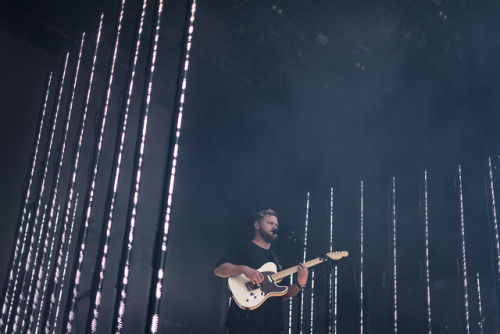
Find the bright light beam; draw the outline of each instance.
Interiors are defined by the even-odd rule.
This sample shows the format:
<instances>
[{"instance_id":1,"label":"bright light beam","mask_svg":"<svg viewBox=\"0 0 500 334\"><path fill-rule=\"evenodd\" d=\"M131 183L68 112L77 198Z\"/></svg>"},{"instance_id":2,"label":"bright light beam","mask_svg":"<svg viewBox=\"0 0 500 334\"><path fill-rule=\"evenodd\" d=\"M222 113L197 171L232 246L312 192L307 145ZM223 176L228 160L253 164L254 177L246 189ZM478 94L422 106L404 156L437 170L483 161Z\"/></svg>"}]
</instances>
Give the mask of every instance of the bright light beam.
<instances>
[{"instance_id":1,"label":"bright light beam","mask_svg":"<svg viewBox=\"0 0 500 334\"><path fill-rule=\"evenodd\" d=\"M484 320L483 316L482 307L481 293L480 284L479 274L480 273L476 272L476 280L478 299L478 309L479 319L478 323L479 329L479 334L483 334L484 332L483 324Z\"/></svg>"},{"instance_id":2,"label":"bright light beam","mask_svg":"<svg viewBox=\"0 0 500 334\"><path fill-rule=\"evenodd\" d=\"M137 138L136 149L134 161L134 172L132 188L130 192L129 207L125 229L125 234L121 257L120 275L118 279L118 289L117 300L115 304L115 314L113 324L113 332L117 334L122 332L123 328L123 319L125 311L130 269L130 264L132 253L137 210L139 197L144 153L146 140L150 104L153 87L153 80L155 69L160 31L161 16L163 11L163 0L159 0L156 14L155 15L156 19L154 31L154 37L152 46L148 77L147 89L140 117L142 117L139 124L139 132ZM141 24L139 30L139 36L137 41L135 65L138 57L142 27L146 13L147 1L144 1L141 16Z\"/></svg>"},{"instance_id":3,"label":"bright light beam","mask_svg":"<svg viewBox=\"0 0 500 334\"><path fill-rule=\"evenodd\" d=\"M103 104L103 111L100 121L99 134L94 153L90 181L84 204L85 211L84 217L80 228L78 264L71 278L73 282L72 293L68 294L68 301L66 309L65 318L66 325L65 328L65 333L72 333L72 323L75 317L75 306L80 282L81 270L81 265L83 262L85 254L85 248L86 240L92 209L100 156L103 143L104 134L109 108L112 86L114 78L117 55L125 9L126 0L122 0L114 40L113 55L111 59L111 64L108 75L105 98ZM98 295L94 303L100 304L100 295Z\"/></svg>"},{"instance_id":4,"label":"bright light beam","mask_svg":"<svg viewBox=\"0 0 500 334\"><path fill-rule=\"evenodd\" d=\"M334 291L333 278L332 265L330 265L328 288L328 333L332 333L334 326L333 324L335 320L333 317L333 295ZM330 225L329 246L329 251L333 253L333 186L330 189Z\"/></svg>"},{"instance_id":5,"label":"bright light beam","mask_svg":"<svg viewBox=\"0 0 500 334\"><path fill-rule=\"evenodd\" d=\"M57 211L54 223L54 227L52 233L52 238L50 248L48 255L48 261L46 266L46 270L40 270L40 273L44 272L44 280L43 287L40 298L43 300L46 297L45 294L48 284L51 269L52 265L52 261L54 254L54 249L57 232L59 223L60 205L57 209ZM44 311L43 308L44 303L41 303L39 309L32 310L30 323L33 323L35 313L38 313L37 320L35 326L35 333L38 333L41 327L40 327L42 315ZM32 332L28 328L28 333Z\"/></svg>"},{"instance_id":6,"label":"bright light beam","mask_svg":"<svg viewBox=\"0 0 500 334\"><path fill-rule=\"evenodd\" d=\"M360 203L360 334L364 333L364 285L364 231L364 184L361 180L361 187L360 194L361 192Z\"/></svg>"},{"instance_id":7,"label":"bright light beam","mask_svg":"<svg viewBox=\"0 0 500 334\"><path fill-rule=\"evenodd\" d=\"M77 131L78 135L75 148L73 152L71 169L70 174L71 175L66 194L67 194L64 207L63 230L60 237L58 255L53 279L54 283L51 292L49 292L51 296L49 300L49 308L45 320L45 333L49 332L52 325L51 320L56 300L56 294L59 287L59 282L63 257L67 238L67 230L70 223L71 209L75 187L77 174L79 166L79 161L88 110L89 99L94 76L96 57L96 51L98 47L103 20L103 13L101 16L92 66L85 90L85 95L86 97L84 101L83 112L81 113ZM85 36L84 32L82 35L82 47ZM81 52L80 50L79 63L81 56Z\"/></svg>"},{"instance_id":8,"label":"bright light beam","mask_svg":"<svg viewBox=\"0 0 500 334\"><path fill-rule=\"evenodd\" d=\"M394 176L392 179L392 228L393 250L393 323L394 321L393 328L395 334L398 332L398 314L397 291L397 251L396 216L396 181Z\"/></svg>"},{"instance_id":9,"label":"bright light beam","mask_svg":"<svg viewBox=\"0 0 500 334\"><path fill-rule=\"evenodd\" d=\"M187 77L189 66L193 34L196 9L196 0L192 0L189 16L189 25L187 31L185 47L183 51L183 66L180 76L182 79L180 90L179 99L176 103L174 115L174 122L171 123L176 126L175 135L171 143L174 143L173 149L169 149L169 154L171 154L168 158L171 163L167 163L167 168L169 168L169 178L168 195L166 203L166 210L164 211L163 226L161 237L158 259L154 261L155 265L153 272L152 285L152 292L150 295L150 304L148 312L148 318L146 331L150 333L158 333L159 312L162 296L164 274L167 251L168 235L170 225L172 201L174 188L175 177L179 146L179 140L181 132L181 128L186 89L187 85Z\"/></svg>"},{"instance_id":10,"label":"bright light beam","mask_svg":"<svg viewBox=\"0 0 500 334\"><path fill-rule=\"evenodd\" d=\"M43 195L45 191L45 184L47 181L47 177L56 129L57 122L62 96L68 63L69 57L69 53L66 53L63 68L61 73L57 91L58 91L55 105L55 109L52 116L51 128L48 142L47 143L45 155L45 162L42 174L42 180L40 185L36 209L35 220L33 226L32 236L28 253L28 257L26 263L26 270L25 274L29 276L30 270L33 277L38 266L38 260L39 252L34 253L36 254L32 262L33 252L35 245L35 239L37 234L37 229L40 224L39 221L41 215ZM30 285L28 289L28 294L26 297L23 293L27 277L26 275L20 291L20 298L16 310L16 315L14 321L14 326L17 330L18 322L21 317L22 308L24 307L28 308L30 304L32 285L31 287L32 281L30 281ZM39 232L41 235L45 231L42 227ZM47 225L50 230L50 218ZM25 322L25 317L23 314L23 322ZM22 306L24 301L26 306ZM31 265L33 261L33 268ZM6 332L9 332L7 328Z\"/></svg>"},{"instance_id":11,"label":"bright light beam","mask_svg":"<svg viewBox=\"0 0 500 334\"><path fill-rule=\"evenodd\" d=\"M59 185L62 171L65 153L66 151L68 134L71 121L76 89L78 80L83 49L84 44L85 34L82 34L78 56L73 75L73 81L70 90L69 97L70 95L69 104L66 113L64 122L65 126L61 135L60 150L56 162L56 172L55 181L53 184L51 194L51 206L49 218L49 230L54 218L56 202L57 201ZM33 302L32 314L37 310L44 310L45 292L46 285L44 287L43 293L40 293L41 283L41 276L39 275L36 288L35 295ZM40 269L44 268L44 264L48 249L44 246ZM36 333L38 333L41 319L37 319ZM50 256L47 260L51 263L53 258ZM54 227L54 236L58 230ZM47 270L49 270L50 266L47 266ZM49 236L47 232L47 241ZM30 324L33 322L30 319ZM39 301L41 302L39 306Z\"/></svg>"},{"instance_id":12,"label":"bright light beam","mask_svg":"<svg viewBox=\"0 0 500 334\"><path fill-rule=\"evenodd\" d=\"M500 287L500 244L498 224L497 217L496 208L495 193L494 188L493 177L491 157L489 157L489 179L490 187L491 203L493 218L493 223L495 239L496 260L497 278L499 281L497 283Z\"/></svg>"},{"instance_id":13,"label":"bright light beam","mask_svg":"<svg viewBox=\"0 0 500 334\"><path fill-rule=\"evenodd\" d=\"M310 196L310 192L307 192L306 209L306 213L304 231L304 243L303 260L304 264L306 262L307 250L308 228L309 220ZM300 307L300 324L299 333L302 334L303 332L304 310L304 295L302 295Z\"/></svg>"},{"instance_id":14,"label":"bright light beam","mask_svg":"<svg viewBox=\"0 0 500 334\"><path fill-rule=\"evenodd\" d=\"M92 62L89 79L88 78L85 94L85 99L80 124L78 142L73 159L73 170L71 174L71 184L69 192L69 198L72 196L78 168L79 160L79 154L82 144L85 126L90 100L94 78L97 59L97 55L99 47L102 29L104 14L101 12L100 20ZM89 220L85 220L85 223L82 223L77 242L77 246L79 250L79 257L75 260L76 264L71 275L68 290L68 298L65 318L64 322L69 323L65 326L65 330L71 331L71 324L74 314L74 306L76 301L80 279L84 255L86 238L87 234ZM70 201L65 209L65 222L67 221L70 208ZM92 199L94 189L92 189L88 194ZM52 297L51 300L51 307L49 310L53 308ZM90 208L86 211L90 216Z\"/></svg>"},{"instance_id":15,"label":"bright light beam","mask_svg":"<svg viewBox=\"0 0 500 334\"><path fill-rule=\"evenodd\" d=\"M2 314L0 320L0 329L3 328L6 320L8 305L11 305L11 299L14 288L14 284L17 284L19 277L21 263L26 249L26 242L30 225L30 218L26 218L27 214L27 209L31 194L36 165L43 128L50 93L50 89L52 78L52 72L50 72L47 79L44 97L41 105L41 109L37 129L36 131L37 135L34 142L33 153L33 157L29 168L30 172L24 198L20 219L18 234L16 241L14 253L9 271L9 275L7 281L7 286L5 290L2 307Z\"/></svg>"},{"instance_id":16,"label":"bright light beam","mask_svg":"<svg viewBox=\"0 0 500 334\"><path fill-rule=\"evenodd\" d=\"M63 271L61 279L61 284L58 293L57 303L55 317L53 322L51 322L51 316L48 316L45 329L45 334L49 334L52 324L54 327L54 333L57 333L57 327L59 315L62 296L64 289L64 280L66 277L66 273L71 246L72 242L72 238L78 205L78 192L75 198L75 202L73 210L73 214L70 227L69 236L64 262ZM53 296L55 299L55 295L51 295L51 303L53 303L52 298Z\"/></svg>"},{"instance_id":17,"label":"bright light beam","mask_svg":"<svg viewBox=\"0 0 500 334\"><path fill-rule=\"evenodd\" d=\"M431 307L430 284L430 271L429 248L429 218L428 195L428 180L427 169L424 172L424 202L425 234L425 256L426 278L426 307L427 333L431 334L432 330L431 321Z\"/></svg>"},{"instance_id":18,"label":"bright light beam","mask_svg":"<svg viewBox=\"0 0 500 334\"><path fill-rule=\"evenodd\" d=\"M316 271L312 270L311 275L311 298L310 317L310 333L314 333L314 296L315 276L315 272Z\"/></svg>"},{"instance_id":19,"label":"bright light beam","mask_svg":"<svg viewBox=\"0 0 500 334\"><path fill-rule=\"evenodd\" d=\"M469 334L470 332L469 312L468 297L467 269L466 253L465 234L464 211L463 195L462 178L462 169L460 164L458 168L459 184L459 191L460 213L461 232L462 252L462 263L463 279L464 299L465 321L466 329L466 333Z\"/></svg>"}]
</instances>

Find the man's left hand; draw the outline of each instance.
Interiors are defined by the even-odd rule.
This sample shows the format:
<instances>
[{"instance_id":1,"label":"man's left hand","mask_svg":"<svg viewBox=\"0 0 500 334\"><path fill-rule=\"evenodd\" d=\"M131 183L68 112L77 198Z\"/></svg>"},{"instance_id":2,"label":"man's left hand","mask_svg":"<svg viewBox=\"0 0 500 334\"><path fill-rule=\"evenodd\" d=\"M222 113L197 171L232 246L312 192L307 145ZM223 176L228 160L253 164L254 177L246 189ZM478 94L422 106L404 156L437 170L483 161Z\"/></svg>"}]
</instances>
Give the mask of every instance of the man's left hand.
<instances>
[{"instance_id":1,"label":"man's left hand","mask_svg":"<svg viewBox=\"0 0 500 334\"><path fill-rule=\"evenodd\" d=\"M308 277L308 270L306 266L302 263L301 262L298 266L297 273L297 283L301 286L306 285Z\"/></svg>"}]
</instances>

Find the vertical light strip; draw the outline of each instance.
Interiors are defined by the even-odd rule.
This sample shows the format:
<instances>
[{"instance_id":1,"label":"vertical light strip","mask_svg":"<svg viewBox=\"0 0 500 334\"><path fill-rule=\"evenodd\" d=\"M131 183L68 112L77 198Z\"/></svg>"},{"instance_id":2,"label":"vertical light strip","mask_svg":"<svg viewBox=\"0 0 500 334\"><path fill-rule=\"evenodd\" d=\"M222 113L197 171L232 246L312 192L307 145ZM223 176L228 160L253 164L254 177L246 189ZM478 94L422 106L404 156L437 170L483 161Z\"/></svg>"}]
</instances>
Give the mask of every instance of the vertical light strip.
<instances>
[{"instance_id":1,"label":"vertical light strip","mask_svg":"<svg viewBox=\"0 0 500 334\"><path fill-rule=\"evenodd\" d=\"M361 195L360 202L360 334L364 334L364 184L361 180L361 187L360 191Z\"/></svg>"},{"instance_id":2,"label":"vertical light strip","mask_svg":"<svg viewBox=\"0 0 500 334\"><path fill-rule=\"evenodd\" d=\"M79 156L82 144L86 121L94 79L97 57L101 36L104 16L101 12L100 19L92 61L92 64L89 77L86 88L84 104L80 122L79 134L77 147L74 154L71 178L71 183L69 191L65 213L65 226L69 218L69 213L71 209L71 201L75 186L79 163ZM88 226L88 220L86 225L82 223L81 230L82 230L79 242L76 244L80 246L80 255L74 267L74 275L70 276L70 281L67 305L70 311L74 306L76 299L80 277L83 259L85 247L85 243ZM51 297L51 304L49 310L49 320L54 306ZM62 294L62 288L61 290L59 300ZM75 276L74 281L71 277Z\"/></svg>"},{"instance_id":3,"label":"vertical light strip","mask_svg":"<svg viewBox=\"0 0 500 334\"><path fill-rule=\"evenodd\" d=\"M41 276L43 272L44 279L43 288L40 297L42 301L45 299L46 295L45 295L48 284L49 279L52 265L52 261L54 254L54 250L55 242L59 223L60 207L58 205L56 216L54 222L54 227L52 233L52 237L46 269L38 271ZM35 327L35 334L41 332L41 328L40 326L41 322L41 318L43 314L44 310L44 305L43 301L38 309L33 309L31 313L30 323L33 324L34 318L36 313L38 313L37 319ZM31 333L31 329L30 331L29 327L27 333ZM42 267L39 268L42 269Z\"/></svg>"},{"instance_id":4,"label":"vertical light strip","mask_svg":"<svg viewBox=\"0 0 500 334\"><path fill-rule=\"evenodd\" d=\"M478 307L479 319L478 323L479 327L479 334L483 334L484 333L483 322L484 322L482 308L481 292L480 285L480 281L479 274L480 273L476 272L476 282L477 286L478 302Z\"/></svg>"},{"instance_id":5,"label":"vertical light strip","mask_svg":"<svg viewBox=\"0 0 500 334\"><path fill-rule=\"evenodd\" d=\"M335 266L334 279L334 322L333 333L336 334L337 334L338 316L338 273L337 266Z\"/></svg>"},{"instance_id":6,"label":"vertical light strip","mask_svg":"<svg viewBox=\"0 0 500 334\"><path fill-rule=\"evenodd\" d=\"M133 178L133 188L131 189L129 201L129 209L125 231L126 241L126 247L123 248L125 254L122 253L123 268L118 279L118 290L117 299L113 329L114 333L121 333L123 329L123 317L125 312L128 283L129 282L130 264L133 247L133 243L140 187L145 146L150 105L158 47L158 43L160 32L161 17L163 10L163 0L159 0L156 16L155 29L154 37L149 69L146 98L146 102L141 113L143 117L139 124L141 128L136 148L134 166L135 172ZM142 32L143 21L146 14L147 0L143 1L143 10L141 14L141 21L140 32ZM139 47L140 43L140 34L137 41L136 56L138 58Z\"/></svg>"},{"instance_id":7,"label":"vertical light strip","mask_svg":"<svg viewBox=\"0 0 500 334\"><path fill-rule=\"evenodd\" d=\"M38 266L38 258L39 252L36 252L33 262L33 266L31 266L34 246L34 239L37 233L37 228L39 224L40 212L41 211L43 195L45 190L45 184L47 180L47 175L52 152L57 122L62 96L68 63L69 57L69 53L66 53L63 67L58 85L57 99L55 105L55 109L52 118L52 126L45 154L45 162L43 171L41 184L40 186L36 208L35 220L33 226L32 239L28 253L28 257L26 263L26 273L28 276L30 271L32 271L32 277L33 277ZM27 308L30 304L29 300L31 297L31 285L29 288L27 297L23 293L26 280L24 280L21 289L20 299L16 311L15 321L17 326L17 321L19 320L23 302L26 301ZM41 228L39 233L43 234L45 228ZM50 226L50 219L47 225Z\"/></svg>"},{"instance_id":8,"label":"vertical light strip","mask_svg":"<svg viewBox=\"0 0 500 334\"><path fill-rule=\"evenodd\" d=\"M12 330L12 334L18 332L19 325L21 325L21 332L24 327L26 322L27 310L29 304L26 305L26 309L24 311L22 319L21 324L19 323L21 317L22 307L20 301L17 307L16 315ZM40 229L43 229L45 227L46 221L47 205L45 205L43 211L40 224ZM39 233L36 242L36 253L38 253L42 242L42 233ZM31 272L28 291L28 296L31 294L35 273ZM4 333L10 333L7 329Z\"/></svg>"},{"instance_id":9,"label":"vertical light strip","mask_svg":"<svg viewBox=\"0 0 500 334\"><path fill-rule=\"evenodd\" d=\"M80 67L85 39L85 32L80 41L80 47L73 75L73 80L70 91L68 108L66 112L65 122L65 126L61 135L61 141L60 143L61 147L56 162L56 171L55 182L53 182L51 194L52 196L52 200L49 219L49 231L54 217L54 212L58 195L59 183L60 182L68 138L68 134L72 116L75 97L76 88L80 71ZM39 280L37 281L37 285L33 302L32 315L37 309L39 312L44 309L45 293L46 286L43 287L43 293L40 294L41 282L41 277L39 274ZM44 268L44 264L47 253L47 247L44 247L40 268ZM52 255L48 257L47 275L49 274L49 270L52 259ZM36 333L38 333L41 320L40 317L37 321ZM57 232L56 224L54 230L54 237ZM38 303L40 298L41 304L39 305Z\"/></svg>"},{"instance_id":10,"label":"vertical light strip","mask_svg":"<svg viewBox=\"0 0 500 334\"><path fill-rule=\"evenodd\" d=\"M161 242L161 252L159 256L159 262L157 272L153 272L153 286L155 290L154 298L152 302L152 315L148 322L150 325L148 330L152 333L158 333L159 313L159 307L161 302L164 276L164 267L166 259L168 235L170 223L172 202L178 153L179 149L179 142L185 98L185 94L187 85L187 77L189 66L193 34L196 9L196 0L192 0L190 11L189 25L187 33L187 39L185 47L184 65L182 73L182 82L178 104L176 129L175 136L175 142L171 158L171 161L168 192L167 204L163 222L163 230Z\"/></svg>"},{"instance_id":11,"label":"vertical light strip","mask_svg":"<svg viewBox=\"0 0 500 334\"><path fill-rule=\"evenodd\" d=\"M56 294L59 287L59 281L64 253L64 249L66 245L68 225L70 224L72 206L77 174L79 166L79 161L88 110L91 89L93 81L97 52L103 20L103 13L101 15L95 50L89 78L85 90L85 95L84 106L80 118L77 131L78 135L75 148L73 152L71 169L70 174L70 181L68 185L67 196L64 207L63 230L60 238L58 254L56 265L54 272L52 291L50 292L49 307L47 314L47 319L45 326L45 332L49 331L51 324L50 320L52 316L56 300ZM80 50L78 67L81 60L82 49L85 37L85 32L82 35Z\"/></svg>"},{"instance_id":12,"label":"vertical light strip","mask_svg":"<svg viewBox=\"0 0 500 334\"><path fill-rule=\"evenodd\" d=\"M311 275L311 297L310 316L310 333L314 333L314 296L315 276L315 272L316 271L312 270Z\"/></svg>"},{"instance_id":13,"label":"vertical light strip","mask_svg":"<svg viewBox=\"0 0 500 334\"><path fill-rule=\"evenodd\" d=\"M291 334L292 334L293 320L293 298L289 298L289 308L288 327L288 333ZM293 274L291 275L290 276L290 283L288 284L293 285L294 283Z\"/></svg>"},{"instance_id":14,"label":"vertical light strip","mask_svg":"<svg viewBox=\"0 0 500 334\"><path fill-rule=\"evenodd\" d=\"M11 299L14 287L14 282L18 282L21 263L26 247L26 242L30 224L30 218L26 219L27 213L27 209L31 194L36 165L43 128L50 93L50 89L52 78L52 72L50 72L46 83L45 92L41 107L40 117L36 131L37 135L35 140L29 176L22 208L22 213L20 217L19 230L8 278L2 306L2 314L0 320L0 330L4 325L6 320L8 305L11 305Z\"/></svg>"},{"instance_id":15,"label":"vertical light strip","mask_svg":"<svg viewBox=\"0 0 500 334\"><path fill-rule=\"evenodd\" d=\"M58 197L59 184L63 166L67 143L68 134L71 121L76 89L78 80L85 36L85 34L82 34L78 56L73 75L73 81L70 90L70 95L69 104L66 113L64 122L65 126L61 135L60 150L56 162L56 173L55 180L53 183L51 193L51 206L49 218L49 231L54 218L56 202ZM35 297L33 301L32 313L39 309L43 309L45 305L39 303L39 297L42 301L46 300L44 294L40 294L41 282L40 280L42 276L39 275L39 279L38 279L35 293ZM44 247L40 268L44 268L44 264L47 253L47 247ZM54 229L55 234L58 229ZM52 258L47 258L51 262ZM47 233L47 241L49 235ZM38 323L37 328L37 333L38 331Z\"/></svg>"},{"instance_id":16,"label":"vertical light strip","mask_svg":"<svg viewBox=\"0 0 500 334\"><path fill-rule=\"evenodd\" d=\"M394 176L392 179L392 227L393 249L393 309L394 333L398 333L398 314L397 291L397 246L396 223L396 181Z\"/></svg>"},{"instance_id":17,"label":"vertical light strip","mask_svg":"<svg viewBox=\"0 0 500 334\"><path fill-rule=\"evenodd\" d=\"M469 312L468 297L467 271L466 251L465 238L464 208L463 198L462 175L462 170L460 164L458 168L459 180L459 190L460 212L461 231L462 253L462 262L463 278L464 300L465 319L466 325L466 333L469 334L470 332Z\"/></svg>"},{"instance_id":18,"label":"vertical light strip","mask_svg":"<svg viewBox=\"0 0 500 334\"><path fill-rule=\"evenodd\" d=\"M115 204L116 200L122 159L123 155L125 138L128 125L128 120L133 89L135 80L136 70L136 66L138 61L145 16L147 4L147 0L144 0L142 6L141 16L140 14L135 48L130 69L128 87L126 100L122 115L120 132L117 138L117 142L118 152L115 153L113 173L111 177L112 186L108 191L107 207L105 216L106 222L106 230L104 236L104 242L101 244L95 270L99 272L97 279L96 287L94 293L91 306L91 317L90 331L94 334L97 330L97 324L99 316L100 301L102 293L108 253L111 236L111 231L113 224ZM137 199L137 192L133 199ZM133 208L135 220L135 207ZM142 161L142 152L141 154L141 163ZM150 97L148 96L148 102Z\"/></svg>"},{"instance_id":19,"label":"vertical light strip","mask_svg":"<svg viewBox=\"0 0 500 334\"><path fill-rule=\"evenodd\" d=\"M333 252L333 187L331 187L330 190L330 226L329 245L329 252Z\"/></svg>"},{"instance_id":20,"label":"vertical light strip","mask_svg":"<svg viewBox=\"0 0 500 334\"><path fill-rule=\"evenodd\" d=\"M424 172L424 210L425 226L425 255L426 277L426 307L427 329L427 333L430 334L432 333L431 318L431 311L430 280L430 271L429 248L429 219L428 196L428 180L427 169Z\"/></svg>"},{"instance_id":21,"label":"vertical light strip","mask_svg":"<svg viewBox=\"0 0 500 334\"><path fill-rule=\"evenodd\" d=\"M50 312L47 318L45 328L45 334L49 334L52 324L54 328L54 333L57 333L57 326L59 315L62 296L64 289L64 279L65 281L70 249L71 251L72 238L78 205L78 192L75 197L75 203L73 207L73 211L67 245L64 262L60 288L58 289L58 293L56 311L54 320L52 323ZM51 300L51 306L55 301L56 295L52 293ZM56 289L53 290L56 291Z\"/></svg>"},{"instance_id":22,"label":"vertical light strip","mask_svg":"<svg viewBox=\"0 0 500 334\"><path fill-rule=\"evenodd\" d=\"M333 327L333 280L334 276L332 271L333 267L330 263L329 268L330 268L328 278L328 313L327 318L328 324L328 333L332 333ZM330 189L330 226L329 251L333 253L333 186Z\"/></svg>"},{"instance_id":23,"label":"vertical light strip","mask_svg":"<svg viewBox=\"0 0 500 334\"><path fill-rule=\"evenodd\" d=\"M91 171L90 183L84 205L84 217L81 228L82 234L79 247L80 247L79 253L78 266L74 276L73 291L69 295L70 301L66 309L66 322L65 333L72 333L72 322L75 317L75 311L74 309L80 283L81 269L81 265L84 259L86 238L91 215L97 178L99 161L103 142L105 128L109 107L112 87L114 76L119 43L125 9L126 0L122 0L115 36L113 53L110 70L109 70L102 116L100 120L100 130ZM97 300L100 302L100 295Z\"/></svg>"},{"instance_id":24,"label":"vertical light strip","mask_svg":"<svg viewBox=\"0 0 500 334\"><path fill-rule=\"evenodd\" d=\"M310 197L310 192L307 192L306 209L306 213L304 231L304 242L303 259L304 264L306 261L307 249L308 227L309 219ZM301 334L303 333L304 311L304 295L302 295L300 307L300 327L297 331Z\"/></svg>"},{"instance_id":25,"label":"vertical light strip","mask_svg":"<svg viewBox=\"0 0 500 334\"><path fill-rule=\"evenodd\" d=\"M496 209L495 193L494 188L493 177L491 157L489 157L489 176L490 188L491 202L493 218L493 224L495 236L496 256L496 260L497 278L499 281L498 283L500 287L500 242L498 225Z\"/></svg>"}]
</instances>

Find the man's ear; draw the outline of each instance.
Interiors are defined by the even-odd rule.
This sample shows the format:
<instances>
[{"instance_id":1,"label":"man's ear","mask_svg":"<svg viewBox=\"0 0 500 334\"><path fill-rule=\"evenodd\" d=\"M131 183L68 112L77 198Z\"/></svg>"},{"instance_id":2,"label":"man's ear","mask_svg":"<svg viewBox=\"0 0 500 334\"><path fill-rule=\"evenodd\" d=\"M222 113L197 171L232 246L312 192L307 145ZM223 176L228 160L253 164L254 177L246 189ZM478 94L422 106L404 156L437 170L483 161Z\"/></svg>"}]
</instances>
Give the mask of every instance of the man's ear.
<instances>
[{"instance_id":1,"label":"man's ear","mask_svg":"<svg viewBox=\"0 0 500 334\"><path fill-rule=\"evenodd\" d=\"M254 227L257 229L260 228L261 224L259 221L255 221L254 223Z\"/></svg>"}]
</instances>

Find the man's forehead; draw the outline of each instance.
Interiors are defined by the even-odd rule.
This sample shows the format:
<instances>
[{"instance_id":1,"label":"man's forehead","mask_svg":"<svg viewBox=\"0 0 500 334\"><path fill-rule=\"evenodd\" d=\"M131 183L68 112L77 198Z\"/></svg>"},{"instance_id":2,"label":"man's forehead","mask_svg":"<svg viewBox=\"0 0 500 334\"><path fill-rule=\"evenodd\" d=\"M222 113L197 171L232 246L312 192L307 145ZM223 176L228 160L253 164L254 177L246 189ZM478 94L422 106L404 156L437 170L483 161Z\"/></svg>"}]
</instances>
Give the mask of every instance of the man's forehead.
<instances>
[{"instance_id":1,"label":"man's forehead","mask_svg":"<svg viewBox=\"0 0 500 334\"><path fill-rule=\"evenodd\" d=\"M263 220L266 221L276 221L277 223L277 217L272 215L267 215L263 217Z\"/></svg>"}]
</instances>

